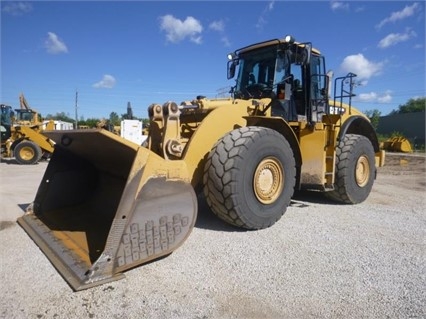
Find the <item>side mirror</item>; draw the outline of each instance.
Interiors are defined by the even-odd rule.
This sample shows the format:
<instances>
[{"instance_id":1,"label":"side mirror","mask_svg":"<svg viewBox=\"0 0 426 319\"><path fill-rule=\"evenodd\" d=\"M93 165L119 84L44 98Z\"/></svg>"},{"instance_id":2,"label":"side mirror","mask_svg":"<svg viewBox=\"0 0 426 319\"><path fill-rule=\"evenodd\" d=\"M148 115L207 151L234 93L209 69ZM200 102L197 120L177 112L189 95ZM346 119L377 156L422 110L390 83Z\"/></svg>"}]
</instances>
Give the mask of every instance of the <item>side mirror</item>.
<instances>
[{"instance_id":1,"label":"side mirror","mask_svg":"<svg viewBox=\"0 0 426 319\"><path fill-rule=\"evenodd\" d=\"M311 43L305 43L304 51L303 56L304 54L303 60L303 64L305 65L309 65L311 60L311 57L312 47Z\"/></svg>"},{"instance_id":2,"label":"side mirror","mask_svg":"<svg viewBox=\"0 0 426 319\"><path fill-rule=\"evenodd\" d=\"M238 66L238 61L236 60L230 60L232 61L228 61L228 70L227 77L228 79L232 79L235 75L236 67L237 64Z\"/></svg>"}]
</instances>

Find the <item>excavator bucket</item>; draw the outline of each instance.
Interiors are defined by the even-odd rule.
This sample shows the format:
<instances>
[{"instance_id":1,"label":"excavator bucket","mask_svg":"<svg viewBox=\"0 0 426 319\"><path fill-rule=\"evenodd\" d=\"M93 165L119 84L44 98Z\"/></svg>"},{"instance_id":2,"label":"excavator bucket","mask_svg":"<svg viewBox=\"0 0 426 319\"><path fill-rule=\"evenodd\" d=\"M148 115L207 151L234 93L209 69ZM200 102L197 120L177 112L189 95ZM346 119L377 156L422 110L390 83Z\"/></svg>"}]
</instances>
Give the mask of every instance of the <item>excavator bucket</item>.
<instances>
[{"instance_id":1,"label":"excavator bucket","mask_svg":"<svg viewBox=\"0 0 426 319\"><path fill-rule=\"evenodd\" d=\"M45 254L74 290L81 290L122 278L125 270L169 254L179 247L189 235L195 223L197 212L197 199L184 162L166 160L147 149L104 130L77 130L73 131L54 131L46 132L47 136L56 142L55 149L40 184L34 200L25 214L17 221Z\"/></svg>"}]
</instances>

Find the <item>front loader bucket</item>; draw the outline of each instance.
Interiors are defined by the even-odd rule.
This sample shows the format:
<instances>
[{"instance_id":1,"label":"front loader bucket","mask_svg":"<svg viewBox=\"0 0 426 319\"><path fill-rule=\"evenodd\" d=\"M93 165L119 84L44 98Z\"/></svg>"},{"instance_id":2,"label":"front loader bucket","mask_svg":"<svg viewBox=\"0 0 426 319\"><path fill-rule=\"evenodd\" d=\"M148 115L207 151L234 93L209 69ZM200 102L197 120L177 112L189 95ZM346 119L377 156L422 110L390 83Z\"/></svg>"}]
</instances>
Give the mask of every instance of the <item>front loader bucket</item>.
<instances>
[{"instance_id":1,"label":"front loader bucket","mask_svg":"<svg viewBox=\"0 0 426 319\"><path fill-rule=\"evenodd\" d=\"M122 278L123 271L165 255L169 254L181 245L189 235L195 223L197 212L197 200L184 162L165 160L147 149L132 143L105 130L78 130L74 131L56 131L46 132L47 136L56 142L55 149L45 172L34 201L25 215L19 218L18 222L46 255L74 290L81 290Z\"/></svg>"},{"instance_id":2,"label":"front loader bucket","mask_svg":"<svg viewBox=\"0 0 426 319\"><path fill-rule=\"evenodd\" d=\"M408 139L401 137L397 137L399 138L394 138L392 142L392 147L395 152L412 153L413 151L410 143Z\"/></svg>"}]
</instances>

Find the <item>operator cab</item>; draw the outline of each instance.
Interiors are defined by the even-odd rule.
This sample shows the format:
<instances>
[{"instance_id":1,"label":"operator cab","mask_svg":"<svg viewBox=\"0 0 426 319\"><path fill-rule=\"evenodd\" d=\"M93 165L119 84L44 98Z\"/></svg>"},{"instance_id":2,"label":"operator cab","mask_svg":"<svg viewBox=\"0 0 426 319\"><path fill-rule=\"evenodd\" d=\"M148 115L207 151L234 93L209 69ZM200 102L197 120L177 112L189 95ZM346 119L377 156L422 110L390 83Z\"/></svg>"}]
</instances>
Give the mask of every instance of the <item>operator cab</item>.
<instances>
[{"instance_id":1,"label":"operator cab","mask_svg":"<svg viewBox=\"0 0 426 319\"><path fill-rule=\"evenodd\" d=\"M328 109L328 76L325 71L325 59L317 50L313 49L310 43L295 43L292 37L288 36L283 40L271 40L240 49L229 55L228 70L228 79L233 78L235 74L236 66L239 66L236 82L232 92L235 99L250 99L271 98L271 111L273 116L280 116L289 121L295 121L306 120L310 122L321 121L322 116Z\"/></svg>"},{"instance_id":2,"label":"operator cab","mask_svg":"<svg viewBox=\"0 0 426 319\"><path fill-rule=\"evenodd\" d=\"M35 121L35 114L37 113L30 110L15 109L17 110L15 110L17 114L16 119L17 122L31 122Z\"/></svg>"},{"instance_id":3,"label":"operator cab","mask_svg":"<svg viewBox=\"0 0 426 319\"><path fill-rule=\"evenodd\" d=\"M14 116L14 112L12 111L12 107L8 105L1 104L0 106L1 110L1 119L0 123L1 139L2 143L8 139L11 135L11 131L12 117Z\"/></svg>"}]
</instances>

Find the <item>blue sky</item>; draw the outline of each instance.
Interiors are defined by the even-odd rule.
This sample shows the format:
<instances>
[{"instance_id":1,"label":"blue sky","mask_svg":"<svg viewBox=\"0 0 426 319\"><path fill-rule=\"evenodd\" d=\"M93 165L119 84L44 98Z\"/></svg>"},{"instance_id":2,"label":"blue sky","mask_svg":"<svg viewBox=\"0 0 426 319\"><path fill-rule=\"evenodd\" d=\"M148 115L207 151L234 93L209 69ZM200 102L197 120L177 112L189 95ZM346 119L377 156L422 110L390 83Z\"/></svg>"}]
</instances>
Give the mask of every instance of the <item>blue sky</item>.
<instances>
[{"instance_id":1,"label":"blue sky","mask_svg":"<svg viewBox=\"0 0 426 319\"><path fill-rule=\"evenodd\" d=\"M334 71L335 76L342 76L349 72L357 73L359 84L353 104L362 111L377 109L385 115L410 99L425 96L425 2L419 1L178 1L1 1L1 103L19 107L18 95L23 92L30 105L44 115L64 112L75 118L75 95L78 90L78 116L86 119L108 117L111 112L125 113L128 100L132 105L134 116L147 117L146 108L153 103L190 100L199 94L212 98L223 95L224 89L234 84L234 80L226 80L226 53L250 44L291 34L300 42L310 42L325 55L327 68Z\"/></svg>"}]
</instances>

